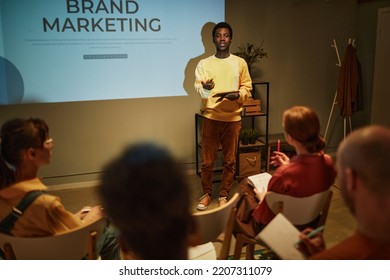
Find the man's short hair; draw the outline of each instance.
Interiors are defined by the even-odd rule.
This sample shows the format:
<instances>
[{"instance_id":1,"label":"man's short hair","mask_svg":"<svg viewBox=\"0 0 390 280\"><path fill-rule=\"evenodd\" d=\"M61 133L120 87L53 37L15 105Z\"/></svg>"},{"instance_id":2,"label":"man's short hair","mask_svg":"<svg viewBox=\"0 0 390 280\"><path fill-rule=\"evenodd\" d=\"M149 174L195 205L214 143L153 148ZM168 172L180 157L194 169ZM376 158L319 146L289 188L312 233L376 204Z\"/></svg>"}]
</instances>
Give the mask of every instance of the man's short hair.
<instances>
[{"instance_id":1,"label":"man's short hair","mask_svg":"<svg viewBox=\"0 0 390 280\"><path fill-rule=\"evenodd\" d=\"M216 24L213 29L212 34L213 39L215 35L217 29L224 28L225 28L229 29L231 38L233 38L233 32L232 28L229 23L223 22L219 22L221 23Z\"/></svg>"},{"instance_id":2,"label":"man's short hair","mask_svg":"<svg viewBox=\"0 0 390 280\"><path fill-rule=\"evenodd\" d=\"M184 172L172 155L167 149L150 143L141 143L128 146L121 154L106 165L101 176L100 191L105 209L112 222L119 230L126 248L141 259L174 259L179 258L180 250L187 247L188 237L193 228L190 209L190 190Z\"/></svg>"}]
</instances>

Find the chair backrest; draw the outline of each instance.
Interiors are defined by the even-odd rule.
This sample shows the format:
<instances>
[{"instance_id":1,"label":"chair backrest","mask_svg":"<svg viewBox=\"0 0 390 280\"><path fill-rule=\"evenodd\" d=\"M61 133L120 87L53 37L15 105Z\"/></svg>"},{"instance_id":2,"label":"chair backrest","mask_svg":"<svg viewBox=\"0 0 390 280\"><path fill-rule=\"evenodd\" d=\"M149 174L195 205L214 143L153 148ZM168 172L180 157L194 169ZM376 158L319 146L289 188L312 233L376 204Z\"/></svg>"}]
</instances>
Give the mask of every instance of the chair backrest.
<instances>
[{"instance_id":1,"label":"chair backrest","mask_svg":"<svg viewBox=\"0 0 390 280\"><path fill-rule=\"evenodd\" d=\"M238 193L235 193L231 199L224 205L220 207L209 210L196 212L192 214L195 220L201 240L201 244L203 244L211 241L215 241L220 234L223 233L227 225L227 224L231 210L235 205L238 199L239 195Z\"/></svg>"},{"instance_id":2,"label":"chair backrest","mask_svg":"<svg viewBox=\"0 0 390 280\"><path fill-rule=\"evenodd\" d=\"M289 195L281 194L273 192L268 192L265 197L266 203L275 214L282 212L285 217L294 225L302 225L307 224L311 222L317 218L322 212L326 211L325 215L327 215L330 203L330 199L332 195L332 191L329 190L309 196L305 197L294 197ZM325 222L322 217L323 222Z\"/></svg>"},{"instance_id":3,"label":"chair backrest","mask_svg":"<svg viewBox=\"0 0 390 280\"><path fill-rule=\"evenodd\" d=\"M95 259L98 257L96 251L96 244L97 238L101 235L106 223L106 218L102 218L92 223L89 223L84 226L59 234L53 236L41 237L17 237L1 233L0 234L0 247L3 251L7 259L34 260L80 260L84 258Z\"/></svg>"}]
</instances>

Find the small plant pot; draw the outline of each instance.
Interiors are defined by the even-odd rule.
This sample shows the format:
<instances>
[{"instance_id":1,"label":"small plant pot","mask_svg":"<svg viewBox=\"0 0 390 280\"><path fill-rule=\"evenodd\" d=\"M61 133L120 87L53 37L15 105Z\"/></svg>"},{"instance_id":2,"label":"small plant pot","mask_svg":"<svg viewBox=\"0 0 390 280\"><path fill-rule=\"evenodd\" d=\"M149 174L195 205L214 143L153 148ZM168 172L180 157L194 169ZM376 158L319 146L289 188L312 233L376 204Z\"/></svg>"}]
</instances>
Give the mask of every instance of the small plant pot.
<instances>
[{"instance_id":1,"label":"small plant pot","mask_svg":"<svg viewBox=\"0 0 390 280\"><path fill-rule=\"evenodd\" d=\"M256 137L251 137L249 140L249 144L255 144L256 142Z\"/></svg>"},{"instance_id":2,"label":"small plant pot","mask_svg":"<svg viewBox=\"0 0 390 280\"><path fill-rule=\"evenodd\" d=\"M244 145L248 145L249 143L249 139L245 138L246 139L241 139L241 144Z\"/></svg>"},{"instance_id":3,"label":"small plant pot","mask_svg":"<svg viewBox=\"0 0 390 280\"><path fill-rule=\"evenodd\" d=\"M241 144L244 145L248 145L249 143L249 130L245 129L242 129L240 133Z\"/></svg>"}]
</instances>

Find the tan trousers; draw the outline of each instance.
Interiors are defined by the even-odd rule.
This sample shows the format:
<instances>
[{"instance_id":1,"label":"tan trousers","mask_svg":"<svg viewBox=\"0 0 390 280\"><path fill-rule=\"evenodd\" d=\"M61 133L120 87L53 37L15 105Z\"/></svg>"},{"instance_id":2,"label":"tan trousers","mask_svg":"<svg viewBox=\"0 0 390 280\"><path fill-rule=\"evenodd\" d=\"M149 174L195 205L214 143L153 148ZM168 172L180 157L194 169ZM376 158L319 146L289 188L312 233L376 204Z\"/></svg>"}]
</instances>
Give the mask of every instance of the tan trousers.
<instances>
[{"instance_id":1,"label":"tan trousers","mask_svg":"<svg viewBox=\"0 0 390 280\"><path fill-rule=\"evenodd\" d=\"M239 136L241 128L241 121L233 122L224 122L212 120L205 118L204 117L202 129L202 155L201 178L201 182L204 194L211 194L213 186L212 185L214 163L216 159L219 146L222 147L224 162L220 192L219 191L220 197L228 196L230 190L233 182L236 168L236 161L237 149L239 141Z\"/></svg>"}]
</instances>

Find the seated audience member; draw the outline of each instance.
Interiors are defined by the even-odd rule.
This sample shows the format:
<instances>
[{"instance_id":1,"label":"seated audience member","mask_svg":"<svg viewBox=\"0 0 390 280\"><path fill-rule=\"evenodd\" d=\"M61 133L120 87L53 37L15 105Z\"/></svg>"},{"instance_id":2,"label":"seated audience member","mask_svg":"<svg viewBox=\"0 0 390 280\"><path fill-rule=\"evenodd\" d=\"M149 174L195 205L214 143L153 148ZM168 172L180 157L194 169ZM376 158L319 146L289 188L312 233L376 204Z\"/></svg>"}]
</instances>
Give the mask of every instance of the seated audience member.
<instances>
[{"instance_id":1,"label":"seated audience member","mask_svg":"<svg viewBox=\"0 0 390 280\"><path fill-rule=\"evenodd\" d=\"M39 168L50 163L52 152L54 146L53 141L49 136L49 127L42 119L31 118L29 119L15 119L5 122L1 128L0 141L1 148L0 157L0 231L19 237L37 237L55 235L81 226L85 223L101 218L104 214L100 206L88 207L88 212L80 210L78 213L74 214L66 210L58 197L46 193L47 188L38 177ZM119 259L119 246L116 233L107 227L98 241L97 248L102 259ZM18 206L21 201L30 193L36 191L43 192L34 199L14 224L9 223L5 218L13 212L13 208Z\"/></svg>"},{"instance_id":2,"label":"seated audience member","mask_svg":"<svg viewBox=\"0 0 390 280\"><path fill-rule=\"evenodd\" d=\"M307 253L310 259L390 259L390 165L387 161L390 157L390 129L375 125L358 129L349 134L339 147L337 154L337 162L338 180L344 200L357 221L357 228L355 234L329 249L325 249L323 237L321 233L310 239L306 236L311 229L304 230L300 236L303 245L301 249Z\"/></svg>"},{"instance_id":3,"label":"seated audience member","mask_svg":"<svg viewBox=\"0 0 390 280\"><path fill-rule=\"evenodd\" d=\"M104 169L99 189L102 197L103 205L115 227L119 230L120 242L123 253L122 258L127 259L154 259L158 260L181 259L188 259L188 248L191 244L191 234L194 229L193 221L190 209L190 192L184 174L177 163L166 149L150 143L139 143L127 147L120 156L112 160Z\"/></svg>"},{"instance_id":4,"label":"seated audience member","mask_svg":"<svg viewBox=\"0 0 390 280\"><path fill-rule=\"evenodd\" d=\"M318 116L312 109L301 106L295 106L285 111L283 115L283 125L286 142L295 148L296 154L291 159L282 152L275 151L273 157L271 157L271 164L278 166L271 179L268 186L268 191L284 194L296 197L303 197L308 196L328 190L334 182L336 176L336 172L331 157L324 153L325 143L323 139L320 135L320 124ZM261 201L253 212L253 216L261 229L273 219L275 215L268 206L265 201ZM261 199L257 192L258 199Z\"/></svg>"}]
</instances>

